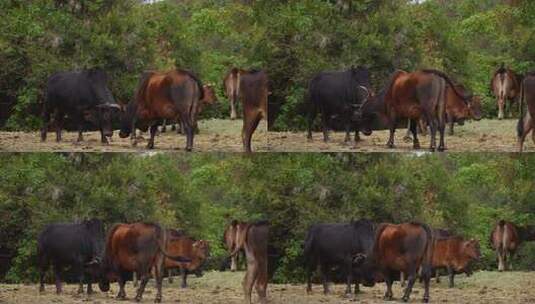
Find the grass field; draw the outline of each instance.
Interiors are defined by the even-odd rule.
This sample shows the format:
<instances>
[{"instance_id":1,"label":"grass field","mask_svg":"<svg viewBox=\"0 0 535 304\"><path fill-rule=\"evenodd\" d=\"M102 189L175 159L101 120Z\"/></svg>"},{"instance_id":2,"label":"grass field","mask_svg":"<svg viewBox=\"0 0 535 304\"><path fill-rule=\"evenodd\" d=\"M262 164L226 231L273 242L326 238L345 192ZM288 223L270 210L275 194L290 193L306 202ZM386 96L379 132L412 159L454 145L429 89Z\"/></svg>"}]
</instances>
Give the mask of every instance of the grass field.
<instances>
[{"instance_id":1,"label":"grass field","mask_svg":"<svg viewBox=\"0 0 535 304\"><path fill-rule=\"evenodd\" d=\"M0 131L0 151L16 152L125 152L146 151L147 140L149 136L148 132L143 134L143 138L136 147L132 146L129 138L121 139L118 135L118 131L115 132L109 145L100 144L100 132L84 132L84 142L76 143L77 132L62 132L63 141L59 143L55 142L55 132L49 132L47 142L41 142L39 132L12 132ZM239 119L237 120L208 119L199 121L200 133L194 137L194 151L199 152L217 151L222 152L243 152L241 133L243 121ZM168 128L168 132L159 134L155 139L155 150L164 151L171 151L184 150L186 142L185 136L177 134ZM253 135L253 151L267 151L267 124L263 120Z\"/></svg>"},{"instance_id":2,"label":"grass field","mask_svg":"<svg viewBox=\"0 0 535 304\"><path fill-rule=\"evenodd\" d=\"M386 144L389 134L388 130L375 131L368 137L361 135L362 140L355 145L354 142L344 143L345 132L330 132L330 142L324 143L322 132L314 132L312 141L307 141L306 132L268 132L268 138L271 151L298 152L314 151L319 152L406 152L413 151L412 142L406 142L402 139L406 133L406 129L397 129L395 136L395 149L386 148ZM455 126L455 136L446 135L445 141L448 152L517 152L516 125L517 119L499 120L484 119L480 121L466 122L464 126ZM429 145L429 136L419 136L422 151L428 151ZM535 152L535 145L529 135L525 143L525 151Z\"/></svg>"},{"instance_id":3,"label":"grass field","mask_svg":"<svg viewBox=\"0 0 535 304\"><path fill-rule=\"evenodd\" d=\"M472 277L456 276L456 287L449 289L445 278L438 284L433 282L431 288L431 303L505 303L509 304L518 303L535 303L535 272L509 272L503 273L482 271L475 273ZM201 278L190 277L188 290L179 288L180 281L176 279L173 284L168 284L166 280L163 292L163 303L213 303L234 304L243 302L241 283L244 273L218 272L208 272ZM291 285L287 284L269 284L268 289L268 298L270 303L282 304L291 303L295 304L346 303L384 303L382 297L384 293L385 284L378 284L372 288L361 288L362 292L353 298L345 298L344 293L345 287L341 285L335 285L332 294L324 295L320 285L314 285L312 294L307 296L304 284ZM113 284L110 293L97 292L90 296L76 294L77 285L64 285L64 295L55 295L55 286L47 284L45 294L39 294L37 285L0 285L0 303L98 303L102 304L120 303L114 298L118 290L117 284ZM151 280L147 288L142 302L149 303L154 301L155 290ZM413 291L410 302L415 303L420 303L423 292L422 286L417 283ZM127 301L133 301L136 292L129 281L127 291ZM402 291L397 281L394 290L395 301L399 302ZM254 295L253 300L257 302Z\"/></svg>"}]
</instances>

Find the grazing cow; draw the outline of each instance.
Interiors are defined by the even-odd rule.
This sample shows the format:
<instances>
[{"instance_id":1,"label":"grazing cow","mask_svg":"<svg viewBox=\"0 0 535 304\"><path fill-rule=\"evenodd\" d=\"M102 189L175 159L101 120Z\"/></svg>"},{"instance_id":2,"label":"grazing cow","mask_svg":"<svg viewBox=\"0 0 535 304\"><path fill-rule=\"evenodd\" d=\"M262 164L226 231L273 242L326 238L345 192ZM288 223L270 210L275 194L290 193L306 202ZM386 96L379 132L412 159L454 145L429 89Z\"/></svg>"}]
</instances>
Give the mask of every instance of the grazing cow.
<instances>
[{"instance_id":1,"label":"grazing cow","mask_svg":"<svg viewBox=\"0 0 535 304\"><path fill-rule=\"evenodd\" d=\"M370 122L363 122L363 118L361 109L371 96L369 76L369 72L366 68L358 67L346 71L328 72L322 72L314 76L309 84L307 98L309 106L308 121L308 133L307 138L312 141L312 126L318 111L321 113L323 135L325 143L329 140L328 129L334 119L343 124L346 132L345 142L349 142L351 131L355 131L355 142L359 141L359 131L361 131L366 135L371 135L371 131Z\"/></svg>"},{"instance_id":2,"label":"grazing cow","mask_svg":"<svg viewBox=\"0 0 535 304\"><path fill-rule=\"evenodd\" d=\"M323 286L325 295L329 293L328 278L328 272L334 266L339 266L346 277L347 288L346 289L346 295L351 295L351 285L355 280L355 294L359 292L359 283L362 278L359 267L367 256L371 254L373 247L375 235L376 224L366 219L362 219L346 224L317 224L310 227L305 241L304 250L304 256L306 265L307 277L307 293L312 293L311 273L320 265ZM373 286L375 281L365 281L364 286Z\"/></svg>"},{"instance_id":3,"label":"grazing cow","mask_svg":"<svg viewBox=\"0 0 535 304\"><path fill-rule=\"evenodd\" d=\"M61 273L64 268L69 267L73 270L79 281L79 286L78 293L83 293L83 287L84 281L87 281L87 294L93 293L92 284L95 273L91 272L91 269L100 264L103 258L105 235L104 225L99 219L92 219L78 223L52 224L45 227L38 237L38 257L40 273L40 292L44 292L45 288L44 281L46 271L52 263L54 270L56 287L56 291L59 295L62 291ZM89 271L92 275L89 278L84 275Z\"/></svg>"},{"instance_id":4,"label":"grazing cow","mask_svg":"<svg viewBox=\"0 0 535 304\"><path fill-rule=\"evenodd\" d=\"M107 137L113 136L112 121L113 113L115 109L121 109L119 105L115 103L113 96L107 86L108 79L106 73L99 69L92 69L83 71L60 72L53 75L48 79L45 100L43 105L42 114L43 124L41 130L41 140L46 141L49 124L51 114L54 113L54 121L56 128L56 141L61 141L61 133L63 125L64 117L66 115L73 119L78 126L78 142L83 141L83 132L85 128L86 121L90 121L99 128L101 135L101 142L107 144L108 142Z\"/></svg>"},{"instance_id":5,"label":"grazing cow","mask_svg":"<svg viewBox=\"0 0 535 304\"><path fill-rule=\"evenodd\" d=\"M430 127L431 137L430 150L435 152L436 146L436 132L439 131L440 135L439 151L445 151L444 137L445 125L445 94L447 85L450 85L454 93L462 100L469 104L472 98L471 94L464 94L457 91L456 87L449 77L440 71L432 70L422 70L411 73L403 71L396 71L391 77L387 85L383 90L374 103L385 105L381 107L375 106L364 106L363 115L370 115L374 108L384 112L383 114L387 119L390 131L390 135L387 144L389 148L394 148L394 136L397 125L400 119L406 118L411 121L410 128L413 135L413 147L418 150L420 146L417 136L417 124L418 120L423 118Z\"/></svg>"},{"instance_id":6,"label":"grazing cow","mask_svg":"<svg viewBox=\"0 0 535 304\"><path fill-rule=\"evenodd\" d=\"M243 244L243 240L238 239L244 236L244 232L249 225L245 222L234 220L227 227L224 232L223 240L225 245L230 254L231 263L230 268L232 272L237 271L239 267L239 258L240 252L244 252L244 248L239 245Z\"/></svg>"},{"instance_id":7,"label":"grazing cow","mask_svg":"<svg viewBox=\"0 0 535 304\"><path fill-rule=\"evenodd\" d=\"M481 255L478 241L473 239L469 240L464 240L462 237L454 236L453 237L439 238L436 239L433 253L432 266L437 273L436 274L438 283L438 268L446 268L449 276L449 286L450 288L454 287L454 277L455 273L464 272L468 274L471 273L470 264L474 261L478 261Z\"/></svg>"},{"instance_id":8,"label":"grazing cow","mask_svg":"<svg viewBox=\"0 0 535 304\"><path fill-rule=\"evenodd\" d=\"M183 125L187 138L186 151L192 151L194 134L193 129L193 121L192 117L195 117L199 101L203 99L203 86L199 79L192 73L188 71L179 69L175 69L168 72L147 72L143 74L139 83L135 99L129 103L121 118L121 129L119 134L121 138L127 138L130 134L133 141L133 146L137 144L134 136L136 127L145 132L150 126L150 137L147 148L154 149L154 138L157 132L158 126L164 119L180 119Z\"/></svg>"},{"instance_id":9,"label":"grazing cow","mask_svg":"<svg viewBox=\"0 0 535 304\"><path fill-rule=\"evenodd\" d=\"M532 139L535 144L535 77L535 71L527 74L522 82L521 96L520 101L520 117L517 125L518 147L519 152L523 151L524 142L527 135L532 131ZM527 105L525 115L524 113L524 101Z\"/></svg>"},{"instance_id":10,"label":"grazing cow","mask_svg":"<svg viewBox=\"0 0 535 304\"><path fill-rule=\"evenodd\" d=\"M156 224L142 223L135 223L133 224L117 224L110 230L107 237L104 261L101 268L102 276L101 284L109 284L109 280L117 280L120 288L117 298L122 299L126 298L124 286L131 273L135 272L140 276L141 282L138 288L135 300L140 301L147 283L151 276L151 270L153 270L156 283L157 293L155 298L155 302L161 302L162 296L161 292L165 258L181 262L191 262L190 259L180 256L173 256L164 251L168 243L167 231Z\"/></svg>"},{"instance_id":11,"label":"grazing cow","mask_svg":"<svg viewBox=\"0 0 535 304\"><path fill-rule=\"evenodd\" d=\"M230 103L231 109L230 119L233 120L237 118L237 113L236 108L238 101L238 97L240 89L240 76L238 68L233 68L227 74L224 78L223 85L226 97L228 98Z\"/></svg>"},{"instance_id":12,"label":"grazing cow","mask_svg":"<svg viewBox=\"0 0 535 304\"><path fill-rule=\"evenodd\" d=\"M500 220L495 226L492 232L490 238L491 247L495 250L498 258L498 271L512 270L512 260L518 248L522 242L529 241L535 241L535 226L518 226L511 222L508 222L504 220ZM506 264L509 259L509 268Z\"/></svg>"},{"instance_id":13,"label":"grazing cow","mask_svg":"<svg viewBox=\"0 0 535 304\"><path fill-rule=\"evenodd\" d=\"M521 77L511 70L512 69L505 68L503 62L501 66L498 70L496 70L491 80L491 90L494 95L497 99L497 101L499 112L498 117L500 120L504 118L504 109L506 105L506 100L510 101L509 113L512 105L520 95L521 87Z\"/></svg>"},{"instance_id":14,"label":"grazing cow","mask_svg":"<svg viewBox=\"0 0 535 304\"><path fill-rule=\"evenodd\" d=\"M408 283L402 298L403 301L408 301L419 270L421 267L421 274L424 284L424 289L423 302L429 302L429 286L431 275L431 265L433 256L434 238L432 231L427 225L416 223L405 223L400 225L390 224L381 224L377 230L372 256L367 258L363 265L363 274L368 276L369 279L378 272L382 274L387 285L387 290L384 297L386 301L393 299L392 286L393 282L398 273L403 273L408 279Z\"/></svg>"},{"instance_id":15,"label":"grazing cow","mask_svg":"<svg viewBox=\"0 0 535 304\"><path fill-rule=\"evenodd\" d=\"M195 240L183 234L182 235L174 233L174 230L168 230L169 238L166 251L173 256L182 256L191 260L190 262L181 263L167 258L165 260L165 269L169 271L173 269L179 268L181 273L182 281L181 288L187 288L187 276L188 272L195 272L201 275L202 271L202 267L209 254L209 245L207 241L203 240ZM171 273L169 273L170 277L171 280Z\"/></svg>"},{"instance_id":16,"label":"grazing cow","mask_svg":"<svg viewBox=\"0 0 535 304\"><path fill-rule=\"evenodd\" d=\"M251 304L251 299L253 286L255 287L261 304L267 303L268 266L268 253L269 231L269 223L266 221L259 221L254 223L247 223L236 230L236 243L233 250L230 255L234 257L240 250L244 249L247 262L247 267L246 274L243 281L243 285L245 300L245 304Z\"/></svg>"},{"instance_id":17,"label":"grazing cow","mask_svg":"<svg viewBox=\"0 0 535 304\"><path fill-rule=\"evenodd\" d=\"M203 86L203 97L200 101L196 112L192 117L194 131L197 135L199 132L197 121L198 121L198 117L207 106L211 106L215 104L218 100L213 85L209 84ZM176 130L178 134L182 134L184 129L181 122L179 118L175 121L171 120L172 123L171 130ZM163 120L161 132L165 134L166 130L167 120ZM178 128L175 126L178 125Z\"/></svg>"}]
</instances>

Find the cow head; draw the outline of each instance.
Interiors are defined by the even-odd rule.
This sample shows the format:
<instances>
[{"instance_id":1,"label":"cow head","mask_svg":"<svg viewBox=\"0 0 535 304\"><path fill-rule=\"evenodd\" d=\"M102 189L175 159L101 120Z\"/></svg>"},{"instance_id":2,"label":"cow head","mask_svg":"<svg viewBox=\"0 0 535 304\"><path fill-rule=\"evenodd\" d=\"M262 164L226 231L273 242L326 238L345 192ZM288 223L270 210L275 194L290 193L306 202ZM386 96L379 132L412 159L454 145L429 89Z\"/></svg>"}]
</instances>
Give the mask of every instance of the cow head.
<instances>
[{"instance_id":1,"label":"cow head","mask_svg":"<svg viewBox=\"0 0 535 304\"><path fill-rule=\"evenodd\" d=\"M93 250L93 257L90 261L85 264L85 268L88 270L92 277L97 279L99 282L99 286L102 291L109 291L109 280L105 279L104 272L105 241L105 229L104 225L102 221L98 219L91 219L83 222L83 224L91 237L91 242Z\"/></svg>"},{"instance_id":2,"label":"cow head","mask_svg":"<svg viewBox=\"0 0 535 304\"><path fill-rule=\"evenodd\" d=\"M482 117L482 109L481 100L479 96L474 96L468 104L469 116L467 117L470 117L475 120L479 121Z\"/></svg>"},{"instance_id":3,"label":"cow head","mask_svg":"<svg viewBox=\"0 0 535 304\"><path fill-rule=\"evenodd\" d=\"M373 258L363 253L359 253L352 256L352 270L355 277L359 278L362 284L367 287L373 287L376 282L382 282L382 276L373 260Z\"/></svg>"},{"instance_id":4,"label":"cow head","mask_svg":"<svg viewBox=\"0 0 535 304\"><path fill-rule=\"evenodd\" d=\"M203 273L202 274L203 267L210 254L209 245L208 241L202 240L198 240L200 241L195 241L193 245L193 253L195 257L195 259L199 261L199 265L194 269L194 272L197 277L202 277Z\"/></svg>"},{"instance_id":5,"label":"cow head","mask_svg":"<svg viewBox=\"0 0 535 304\"><path fill-rule=\"evenodd\" d=\"M123 109L120 116L120 130L119 134L120 138L125 138L129 136L130 134L135 132L134 119L135 121L136 112L137 108L135 102L136 101L130 101L126 107L123 107Z\"/></svg>"},{"instance_id":6,"label":"cow head","mask_svg":"<svg viewBox=\"0 0 535 304\"><path fill-rule=\"evenodd\" d=\"M203 86L204 97L201 101L202 104L205 105L212 105L218 102L217 96L215 92L215 90L213 84L207 84Z\"/></svg>"}]
</instances>

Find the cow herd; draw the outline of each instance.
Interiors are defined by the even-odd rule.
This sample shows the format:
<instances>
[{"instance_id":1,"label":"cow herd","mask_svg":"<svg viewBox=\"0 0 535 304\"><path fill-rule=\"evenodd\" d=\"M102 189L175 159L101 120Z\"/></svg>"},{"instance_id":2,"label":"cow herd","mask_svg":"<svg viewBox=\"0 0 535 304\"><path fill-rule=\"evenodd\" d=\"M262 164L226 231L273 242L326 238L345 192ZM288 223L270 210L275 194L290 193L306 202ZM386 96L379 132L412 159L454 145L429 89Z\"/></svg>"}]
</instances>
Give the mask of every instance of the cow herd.
<instances>
[{"instance_id":1,"label":"cow herd","mask_svg":"<svg viewBox=\"0 0 535 304\"><path fill-rule=\"evenodd\" d=\"M186 135L186 151L192 151L194 136L198 131L197 120L200 113L205 106L214 104L217 100L213 85L204 85L195 74L187 70L179 69L163 72L153 71L145 72L140 78L134 98L127 105L116 102L108 87L107 73L100 69L91 69L87 70L57 73L49 77L42 112L41 140L45 141L52 124L56 130L56 141L61 141L61 133L66 115L78 126L78 142L83 141L83 133L89 121L100 130L102 143L106 144L113 133L113 119L119 115L120 127L119 137L124 138L131 136L132 145L136 145L136 129L150 132L150 138L147 145L147 149L153 149L155 137L160 125L165 126L168 121L179 126L178 130ZM241 100L243 112L242 144L246 152L252 152L251 142L252 136L261 120L267 117L268 78L266 72L259 70L246 70L233 68L224 79L225 90L231 102L231 120L236 118L236 103Z\"/></svg>"},{"instance_id":2,"label":"cow herd","mask_svg":"<svg viewBox=\"0 0 535 304\"><path fill-rule=\"evenodd\" d=\"M347 223L315 224L309 228L303 246L303 257L307 280L306 291L312 293L312 274L319 267L324 294L329 294L330 276L334 270L343 277L346 284L346 295L353 296L352 283L355 296L360 290L360 284L369 288L380 282L386 283L385 300L393 300L392 284L399 279L405 287L401 300L408 301L414 285L419 277L424 286L423 302L429 302L431 277L436 276L438 283L440 270L447 270L450 288L454 286L454 275L462 272L470 276L481 256L479 241L462 237L443 229L434 229L425 224L413 222L400 224L378 223L365 219ZM53 266L57 294L62 292L62 271L67 267L71 269L79 283L79 294L84 292L83 284L87 283L87 294L93 293L92 283L97 281L101 292L110 291L110 282L117 282L119 286L118 299L126 299L125 285L128 280L140 281L134 300L141 300L148 281L154 277L157 291L155 301L162 301L162 282L165 274L174 269L179 269L182 277L182 288L187 287L187 273L201 274L203 266L210 255L208 241L193 239L180 230L166 229L157 224L149 223L115 224L106 234L103 222L95 218L77 223L51 224L45 227L38 237L38 263L40 271L40 293L45 291L45 275L49 267ZM253 286L261 303L267 303L268 268L270 239L270 224L265 221L247 223L234 220L226 228L223 234L223 240L231 261L231 272L238 269L238 259L242 252L246 259L246 272L242 285L246 304L251 303ZM490 246L496 251L499 272L512 268L511 259L522 242L535 240L535 226L521 226L500 219L490 234Z\"/></svg>"},{"instance_id":3,"label":"cow herd","mask_svg":"<svg viewBox=\"0 0 535 304\"><path fill-rule=\"evenodd\" d=\"M350 142L350 132L355 131L355 143L360 140L359 131L369 136L377 125L384 126L391 132L386 145L390 148L394 148L394 135L396 130L403 121L408 121L407 138L413 141L413 149L421 149L417 134L419 125L422 133L430 132L430 151L445 151L445 125L450 124L449 133L453 134L454 122L462 123L468 119L480 120L482 116L480 97L474 95L463 85L454 81L447 75L441 71L425 69L412 72L398 70L391 75L382 90L376 96L370 85L369 71L362 67L353 67L347 71L323 72L313 77L309 84L305 99L308 105L308 139L312 141L312 127L317 114L321 112L321 121L324 142L329 140L328 130L334 126L345 129L346 133L345 142ZM529 73L522 77L502 65L492 76L491 90L497 99L499 111L499 120L503 118L506 99L512 104L519 99L520 116L517 128L518 150L522 151L525 138L535 126L535 122L532 118L535 113L535 74ZM527 110L524 114L524 103L527 103ZM437 131L439 135L439 143L436 142ZM535 131L532 139L535 141Z\"/></svg>"}]
</instances>

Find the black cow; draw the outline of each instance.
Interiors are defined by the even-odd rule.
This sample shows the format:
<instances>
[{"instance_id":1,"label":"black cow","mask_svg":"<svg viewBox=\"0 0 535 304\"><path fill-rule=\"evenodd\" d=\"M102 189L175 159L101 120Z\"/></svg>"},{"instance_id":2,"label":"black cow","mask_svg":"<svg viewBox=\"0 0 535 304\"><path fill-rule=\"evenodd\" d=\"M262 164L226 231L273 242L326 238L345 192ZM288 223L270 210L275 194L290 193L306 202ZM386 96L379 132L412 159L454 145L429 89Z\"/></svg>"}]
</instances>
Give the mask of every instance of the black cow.
<instances>
[{"instance_id":1,"label":"black cow","mask_svg":"<svg viewBox=\"0 0 535 304\"><path fill-rule=\"evenodd\" d=\"M65 267L70 267L78 277L79 281L79 293L83 293L83 283L87 278L87 294L92 293L92 282L98 270L103 257L105 241L105 234L104 225L99 219L93 219L78 223L72 223L52 224L45 227L38 238L38 259L40 271L40 292L45 292L44 280L45 274L51 264L53 265L56 285L56 293L62 293L61 274ZM86 278L86 273L91 273L90 277Z\"/></svg>"},{"instance_id":2,"label":"black cow","mask_svg":"<svg viewBox=\"0 0 535 304\"><path fill-rule=\"evenodd\" d=\"M309 104L308 123L308 139L312 141L312 124L316 117L318 111L321 112L324 141L329 141L328 129L334 121L344 126L346 133L345 142L350 141L350 132L355 130L355 142L360 140L359 131L367 135L371 135L371 121L367 121L362 115L361 109L371 96L369 80L369 72L366 68L358 67L346 71L326 72L322 72L313 77L309 84L307 100Z\"/></svg>"},{"instance_id":3,"label":"black cow","mask_svg":"<svg viewBox=\"0 0 535 304\"><path fill-rule=\"evenodd\" d=\"M100 129L102 143L108 143L107 137L113 136L112 123L112 118L114 109L120 109L119 105L115 103L113 96L107 86L108 77L106 73L99 69L91 69L89 70L74 72L62 72L52 75L48 80L47 84L46 97L44 102L42 114L43 124L41 131L41 140L45 142L46 138L51 114L54 113L54 120L56 127L56 140L61 142L61 130L63 126L64 115L67 115L77 123L78 127L78 141L83 141L83 137L82 133L85 128L86 121L90 121Z\"/></svg>"},{"instance_id":4,"label":"black cow","mask_svg":"<svg viewBox=\"0 0 535 304\"><path fill-rule=\"evenodd\" d=\"M307 292L312 292L311 277L311 273L315 271L318 264L320 265L324 293L329 293L328 282L328 273L331 267L339 266L346 276L347 287L346 294L351 295L351 283L355 281L355 293L359 292L359 283L364 276L360 273L360 265L373 248L374 240L375 236L376 224L368 220L362 219L351 223L341 224L337 223L331 224L315 224L309 228L304 247L304 252L307 274ZM374 279L363 280L364 286L370 287L374 285Z\"/></svg>"}]
</instances>

